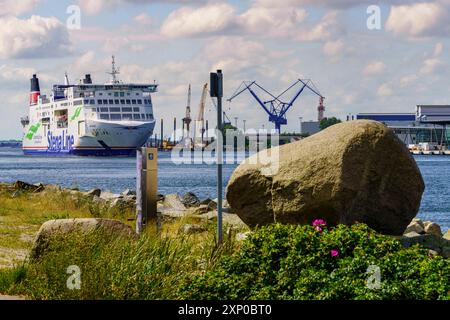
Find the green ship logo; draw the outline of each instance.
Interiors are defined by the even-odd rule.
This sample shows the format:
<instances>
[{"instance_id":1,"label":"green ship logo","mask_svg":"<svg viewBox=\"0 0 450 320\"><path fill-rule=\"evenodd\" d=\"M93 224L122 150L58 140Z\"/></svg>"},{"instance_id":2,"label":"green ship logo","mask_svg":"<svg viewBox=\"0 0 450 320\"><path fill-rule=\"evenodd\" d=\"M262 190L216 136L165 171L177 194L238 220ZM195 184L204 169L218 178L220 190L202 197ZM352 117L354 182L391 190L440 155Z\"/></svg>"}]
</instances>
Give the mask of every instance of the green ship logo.
<instances>
[{"instance_id":1,"label":"green ship logo","mask_svg":"<svg viewBox=\"0 0 450 320\"><path fill-rule=\"evenodd\" d=\"M72 121L79 117L82 109L81 107L78 107L75 111L73 115L70 119L70 121Z\"/></svg>"},{"instance_id":2,"label":"green ship logo","mask_svg":"<svg viewBox=\"0 0 450 320\"><path fill-rule=\"evenodd\" d=\"M27 135L26 133L26 138L30 140L32 140L32 139L34 135L38 130L40 128L41 124L39 121L37 124L33 125L29 128Z\"/></svg>"}]
</instances>

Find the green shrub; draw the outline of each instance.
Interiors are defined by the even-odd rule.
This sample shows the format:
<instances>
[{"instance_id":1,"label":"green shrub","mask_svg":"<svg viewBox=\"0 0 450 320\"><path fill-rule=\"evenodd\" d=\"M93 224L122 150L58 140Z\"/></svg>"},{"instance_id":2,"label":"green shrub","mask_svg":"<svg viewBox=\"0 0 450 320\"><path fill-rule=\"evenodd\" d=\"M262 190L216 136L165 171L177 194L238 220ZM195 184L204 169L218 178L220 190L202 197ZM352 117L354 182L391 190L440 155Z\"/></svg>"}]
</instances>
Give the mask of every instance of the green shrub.
<instances>
[{"instance_id":1,"label":"green shrub","mask_svg":"<svg viewBox=\"0 0 450 320\"><path fill-rule=\"evenodd\" d=\"M214 269L207 271L203 274L187 280L180 290L180 297L187 299L411 299L450 299L450 269L449 260L441 257L430 258L427 251L418 247L404 249L399 242L391 237L380 235L366 226L361 224L349 227L342 225L332 229L318 230L311 226L274 225L261 228L252 233L243 243L240 251L231 256L224 256ZM367 272L370 265L378 266L381 277L380 287L374 287L367 284L371 274Z\"/></svg>"}]
</instances>

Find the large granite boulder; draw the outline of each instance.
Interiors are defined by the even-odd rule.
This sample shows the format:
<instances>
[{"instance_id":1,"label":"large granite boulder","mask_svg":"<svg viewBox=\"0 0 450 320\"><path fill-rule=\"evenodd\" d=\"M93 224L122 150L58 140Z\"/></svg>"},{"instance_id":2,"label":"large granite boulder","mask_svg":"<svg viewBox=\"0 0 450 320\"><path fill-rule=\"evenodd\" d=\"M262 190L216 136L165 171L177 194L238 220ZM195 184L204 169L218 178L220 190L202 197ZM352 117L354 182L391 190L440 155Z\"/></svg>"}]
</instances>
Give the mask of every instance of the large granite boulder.
<instances>
[{"instance_id":1,"label":"large granite boulder","mask_svg":"<svg viewBox=\"0 0 450 320\"><path fill-rule=\"evenodd\" d=\"M365 223L374 229L385 234L401 235L418 211L424 187L424 183L417 165L405 146L390 129L381 123L373 121L359 120L335 125L303 140L263 151L247 159L234 171L227 187L227 199L232 210L249 226L265 225L273 222L299 224L308 224L316 218L324 218L330 225L340 224Z\"/></svg>"},{"instance_id":2,"label":"large granite boulder","mask_svg":"<svg viewBox=\"0 0 450 320\"><path fill-rule=\"evenodd\" d=\"M44 223L39 230L33 245L30 256L32 260L38 259L46 249L55 237L62 234L67 235L74 233L85 235L98 231L117 237L124 237L132 239L138 237L131 227L119 221L110 219L88 218L79 218L77 219L65 219L51 220Z\"/></svg>"}]
</instances>

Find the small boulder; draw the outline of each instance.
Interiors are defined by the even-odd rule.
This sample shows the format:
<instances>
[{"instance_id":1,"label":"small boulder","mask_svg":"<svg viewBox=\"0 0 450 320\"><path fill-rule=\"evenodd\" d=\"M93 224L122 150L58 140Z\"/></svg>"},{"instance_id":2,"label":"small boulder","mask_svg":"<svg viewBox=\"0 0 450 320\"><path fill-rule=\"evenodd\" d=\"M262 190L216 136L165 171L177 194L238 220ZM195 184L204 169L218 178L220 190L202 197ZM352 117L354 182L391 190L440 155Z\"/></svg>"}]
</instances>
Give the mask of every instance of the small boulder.
<instances>
[{"instance_id":1,"label":"small boulder","mask_svg":"<svg viewBox=\"0 0 450 320\"><path fill-rule=\"evenodd\" d=\"M206 231L207 230L203 227L199 225L191 224L186 224L181 227L181 229L182 233L186 234L190 234L199 233Z\"/></svg>"},{"instance_id":2,"label":"small boulder","mask_svg":"<svg viewBox=\"0 0 450 320\"><path fill-rule=\"evenodd\" d=\"M164 200L163 203L164 207L165 207L178 210L186 210L186 207L178 194L168 194L170 195L166 195Z\"/></svg>"},{"instance_id":3,"label":"small boulder","mask_svg":"<svg viewBox=\"0 0 450 320\"><path fill-rule=\"evenodd\" d=\"M228 213L224 213L223 216L223 223L231 226L238 229L241 229L245 227L245 224L239 216L235 214Z\"/></svg>"},{"instance_id":4,"label":"small boulder","mask_svg":"<svg viewBox=\"0 0 450 320\"><path fill-rule=\"evenodd\" d=\"M433 250L441 254L443 248L446 244L446 240L432 234L426 234L422 235L415 232L410 232L399 239L401 243L402 243L404 247L410 247L416 244L418 244L423 247L427 249Z\"/></svg>"},{"instance_id":5,"label":"small boulder","mask_svg":"<svg viewBox=\"0 0 450 320\"><path fill-rule=\"evenodd\" d=\"M425 225L424 232L427 234L431 234L435 235L439 237L442 237L442 234L441 229L439 225L435 223L430 221L426 221L425 223L424 221L424 227Z\"/></svg>"},{"instance_id":6,"label":"small boulder","mask_svg":"<svg viewBox=\"0 0 450 320\"><path fill-rule=\"evenodd\" d=\"M414 232L419 234L423 234L425 233L424 224L419 220L413 220L407 227L404 232L404 234L409 234L407 233Z\"/></svg>"},{"instance_id":7,"label":"small boulder","mask_svg":"<svg viewBox=\"0 0 450 320\"><path fill-rule=\"evenodd\" d=\"M101 193L101 190L97 188L96 188L94 189L93 189L85 193L85 195L95 197L93 196L100 197Z\"/></svg>"},{"instance_id":8,"label":"small boulder","mask_svg":"<svg viewBox=\"0 0 450 320\"><path fill-rule=\"evenodd\" d=\"M131 199L133 198L117 198L111 201L110 206L111 208L115 208L122 209L130 207L135 206L135 200Z\"/></svg>"},{"instance_id":9,"label":"small boulder","mask_svg":"<svg viewBox=\"0 0 450 320\"><path fill-rule=\"evenodd\" d=\"M428 256L431 257L435 257L439 255L439 253L437 251L433 250L428 250Z\"/></svg>"},{"instance_id":10,"label":"small boulder","mask_svg":"<svg viewBox=\"0 0 450 320\"><path fill-rule=\"evenodd\" d=\"M126 196L135 196L136 194L136 192L130 189L127 189L121 193L121 195Z\"/></svg>"},{"instance_id":11,"label":"small boulder","mask_svg":"<svg viewBox=\"0 0 450 320\"><path fill-rule=\"evenodd\" d=\"M200 200L198 198L194 193L188 192L183 197L181 201L186 207L190 207L197 206L200 204Z\"/></svg>"},{"instance_id":12,"label":"small boulder","mask_svg":"<svg viewBox=\"0 0 450 320\"><path fill-rule=\"evenodd\" d=\"M110 201L121 197L121 195L112 193L108 191L102 191L100 197L101 198L105 200Z\"/></svg>"},{"instance_id":13,"label":"small boulder","mask_svg":"<svg viewBox=\"0 0 450 320\"><path fill-rule=\"evenodd\" d=\"M450 246L445 246L442 250L441 255L445 258L450 258Z\"/></svg>"},{"instance_id":14,"label":"small boulder","mask_svg":"<svg viewBox=\"0 0 450 320\"><path fill-rule=\"evenodd\" d=\"M13 186L14 189L20 191L24 191L37 193L43 191L45 188L43 184L42 183L38 184L30 184L19 180L15 182Z\"/></svg>"},{"instance_id":15,"label":"small boulder","mask_svg":"<svg viewBox=\"0 0 450 320\"><path fill-rule=\"evenodd\" d=\"M410 232L404 234L403 237L407 238L411 238L420 236L422 234L418 234L420 233L414 231L410 231Z\"/></svg>"},{"instance_id":16,"label":"small boulder","mask_svg":"<svg viewBox=\"0 0 450 320\"><path fill-rule=\"evenodd\" d=\"M44 223L39 230L34 242L31 252L30 257L33 260L38 259L46 249L56 235L73 233L88 234L100 230L107 233L112 234L118 237L124 237L134 239L138 236L136 234L132 229L132 228L119 221L110 219L86 218L82 218L80 219L67 219L51 220Z\"/></svg>"},{"instance_id":17,"label":"small boulder","mask_svg":"<svg viewBox=\"0 0 450 320\"><path fill-rule=\"evenodd\" d=\"M226 209L230 208L228 201L225 199L223 199L222 202L222 208ZM218 200L218 198L216 198L212 201L215 203L216 208L217 208Z\"/></svg>"},{"instance_id":18,"label":"small boulder","mask_svg":"<svg viewBox=\"0 0 450 320\"><path fill-rule=\"evenodd\" d=\"M34 191L32 192L40 192L45 190L45 187L43 183L37 183L32 185L36 187Z\"/></svg>"},{"instance_id":19,"label":"small boulder","mask_svg":"<svg viewBox=\"0 0 450 320\"><path fill-rule=\"evenodd\" d=\"M209 198L207 198L203 200L200 202L200 205L209 205L212 201L213 203L213 200Z\"/></svg>"},{"instance_id":20,"label":"small boulder","mask_svg":"<svg viewBox=\"0 0 450 320\"><path fill-rule=\"evenodd\" d=\"M447 231L443 237L445 239L450 241L450 229L448 230Z\"/></svg>"},{"instance_id":21,"label":"small boulder","mask_svg":"<svg viewBox=\"0 0 450 320\"><path fill-rule=\"evenodd\" d=\"M209 202L208 206L209 210L216 210L217 208L217 203L214 201L210 201L212 202Z\"/></svg>"},{"instance_id":22,"label":"small boulder","mask_svg":"<svg viewBox=\"0 0 450 320\"><path fill-rule=\"evenodd\" d=\"M206 205L202 204L204 205L199 205L199 206L193 209L192 214L197 215L199 215L209 212L210 210L208 205Z\"/></svg>"}]
</instances>

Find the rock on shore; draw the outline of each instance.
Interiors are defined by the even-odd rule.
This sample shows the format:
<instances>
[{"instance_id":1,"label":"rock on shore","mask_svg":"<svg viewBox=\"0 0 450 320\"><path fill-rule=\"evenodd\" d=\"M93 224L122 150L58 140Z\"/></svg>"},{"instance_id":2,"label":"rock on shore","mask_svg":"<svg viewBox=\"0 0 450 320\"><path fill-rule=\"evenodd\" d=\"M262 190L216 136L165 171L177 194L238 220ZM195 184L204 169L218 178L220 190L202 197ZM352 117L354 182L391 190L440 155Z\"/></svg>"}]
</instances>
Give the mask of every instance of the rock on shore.
<instances>
[{"instance_id":1,"label":"rock on shore","mask_svg":"<svg viewBox=\"0 0 450 320\"><path fill-rule=\"evenodd\" d=\"M119 221L110 219L86 218L79 218L77 219L65 219L51 220L44 223L39 230L32 248L30 256L31 259L38 259L52 240L55 235L64 234L69 234L74 232L78 233L85 234L100 230L103 232L112 233L117 237L121 236L135 239L136 235L132 228Z\"/></svg>"},{"instance_id":2,"label":"rock on shore","mask_svg":"<svg viewBox=\"0 0 450 320\"><path fill-rule=\"evenodd\" d=\"M435 253L443 256L446 258L450 258L450 230L447 231L446 235L443 236L439 225L433 222L429 221L424 222L420 219L414 219L407 227L404 232L403 236L399 237L400 242L406 247L410 247L417 244Z\"/></svg>"},{"instance_id":3,"label":"rock on shore","mask_svg":"<svg viewBox=\"0 0 450 320\"><path fill-rule=\"evenodd\" d=\"M279 155L279 159L269 164L257 163L258 157L264 157L266 151L260 152L241 164L234 172L227 187L227 199L232 209L249 226L265 225L274 222L300 224L309 224L313 219L324 218L332 224L351 224L357 222L364 223L383 234L401 235L409 223L417 214L425 184L416 163L404 145L389 128L378 122L362 120L335 125L315 135L297 142L273 148L269 151ZM274 174L270 172L269 168L279 168Z\"/></svg>"}]
</instances>

